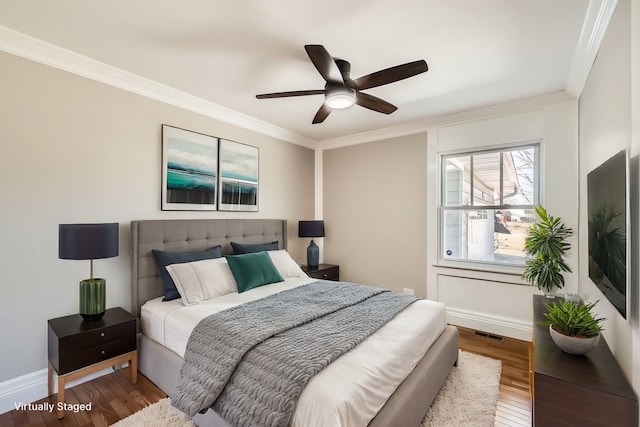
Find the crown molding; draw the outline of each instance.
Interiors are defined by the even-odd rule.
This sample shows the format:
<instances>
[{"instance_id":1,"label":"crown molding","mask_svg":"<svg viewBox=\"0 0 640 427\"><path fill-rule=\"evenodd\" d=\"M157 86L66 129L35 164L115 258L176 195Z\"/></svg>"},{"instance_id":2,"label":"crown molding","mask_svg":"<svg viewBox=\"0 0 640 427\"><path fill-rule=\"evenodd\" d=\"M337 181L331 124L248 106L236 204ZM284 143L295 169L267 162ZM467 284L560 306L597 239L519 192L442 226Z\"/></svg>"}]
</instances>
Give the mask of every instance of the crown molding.
<instances>
[{"instance_id":1,"label":"crown molding","mask_svg":"<svg viewBox=\"0 0 640 427\"><path fill-rule=\"evenodd\" d=\"M611 19L618 4L618 0L591 0L588 5L583 27L579 38L566 85L567 92L573 96L579 98L586 82Z\"/></svg>"},{"instance_id":2,"label":"crown molding","mask_svg":"<svg viewBox=\"0 0 640 427\"><path fill-rule=\"evenodd\" d=\"M317 141L200 98L132 73L13 30L0 25L0 50L18 56L87 78L133 93L193 112L271 137L313 149L317 147Z\"/></svg>"},{"instance_id":3,"label":"crown molding","mask_svg":"<svg viewBox=\"0 0 640 427\"><path fill-rule=\"evenodd\" d=\"M575 100L575 98L565 91L559 91L553 93L495 105L426 119L401 125L380 129L373 131L320 141L318 150L326 150L410 135L427 132L433 128L485 119L489 117L495 117L520 113L537 109L556 103Z\"/></svg>"},{"instance_id":4,"label":"crown molding","mask_svg":"<svg viewBox=\"0 0 640 427\"><path fill-rule=\"evenodd\" d=\"M524 100L432 118L368 132L319 141L298 134L159 83L10 29L0 25L0 50L134 93L271 137L319 151L426 132L429 128L467 120L479 115L500 115L537 107L546 104L579 97L586 81L609 23L619 0L590 0L583 27L572 63L565 91Z\"/></svg>"}]
</instances>

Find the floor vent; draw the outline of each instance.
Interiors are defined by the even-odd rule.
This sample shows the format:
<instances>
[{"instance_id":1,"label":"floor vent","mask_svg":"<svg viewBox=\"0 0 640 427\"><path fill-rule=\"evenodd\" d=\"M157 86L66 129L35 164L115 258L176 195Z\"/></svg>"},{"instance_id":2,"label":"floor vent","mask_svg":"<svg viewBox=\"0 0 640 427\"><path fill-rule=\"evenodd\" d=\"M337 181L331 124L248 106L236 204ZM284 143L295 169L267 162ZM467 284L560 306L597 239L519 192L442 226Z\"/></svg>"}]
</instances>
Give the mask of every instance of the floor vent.
<instances>
[{"instance_id":1,"label":"floor vent","mask_svg":"<svg viewBox=\"0 0 640 427\"><path fill-rule=\"evenodd\" d=\"M476 331L473 333L477 336L478 336L493 340L495 341L504 342L504 337L497 335L484 332L480 331Z\"/></svg>"}]
</instances>

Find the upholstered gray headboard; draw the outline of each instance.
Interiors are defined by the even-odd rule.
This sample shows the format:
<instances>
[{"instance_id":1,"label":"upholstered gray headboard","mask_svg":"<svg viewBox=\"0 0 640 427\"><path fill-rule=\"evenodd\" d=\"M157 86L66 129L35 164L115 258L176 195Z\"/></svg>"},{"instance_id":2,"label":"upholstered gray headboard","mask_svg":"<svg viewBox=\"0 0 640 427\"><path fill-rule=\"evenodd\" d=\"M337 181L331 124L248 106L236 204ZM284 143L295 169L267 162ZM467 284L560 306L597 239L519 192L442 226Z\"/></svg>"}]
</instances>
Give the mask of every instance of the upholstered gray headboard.
<instances>
[{"instance_id":1,"label":"upholstered gray headboard","mask_svg":"<svg viewBox=\"0 0 640 427\"><path fill-rule=\"evenodd\" d=\"M132 247L132 311L136 316L140 316L140 307L147 301L164 294L157 267L151 251L153 249L178 252L202 250L221 244L223 255L233 254L230 241L245 243L262 243L278 241L280 248L286 248L287 236L287 220L258 219L193 219L191 220L152 220L132 221L131 225Z\"/></svg>"}]
</instances>

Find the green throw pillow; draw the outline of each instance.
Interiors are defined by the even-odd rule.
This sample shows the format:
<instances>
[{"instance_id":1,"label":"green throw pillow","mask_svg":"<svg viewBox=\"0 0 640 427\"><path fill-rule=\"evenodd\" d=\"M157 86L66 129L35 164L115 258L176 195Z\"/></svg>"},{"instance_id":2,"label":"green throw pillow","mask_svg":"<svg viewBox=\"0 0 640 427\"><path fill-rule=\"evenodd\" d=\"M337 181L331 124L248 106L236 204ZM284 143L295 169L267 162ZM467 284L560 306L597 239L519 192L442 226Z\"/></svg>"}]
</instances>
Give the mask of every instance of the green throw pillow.
<instances>
[{"instance_id":1,"label":"green throw pillow","mask_svg":"<svg viewBox=\"0 0 640 427\"><path fill-rule=\"evenodd\" d=\"M279 273L272 261L270 256L265 252L252 253L232 256L226 256L228 264L236 281L239 293L241 293L257 287L272 283L285 281Z\"/></svg>"}]
</instances>

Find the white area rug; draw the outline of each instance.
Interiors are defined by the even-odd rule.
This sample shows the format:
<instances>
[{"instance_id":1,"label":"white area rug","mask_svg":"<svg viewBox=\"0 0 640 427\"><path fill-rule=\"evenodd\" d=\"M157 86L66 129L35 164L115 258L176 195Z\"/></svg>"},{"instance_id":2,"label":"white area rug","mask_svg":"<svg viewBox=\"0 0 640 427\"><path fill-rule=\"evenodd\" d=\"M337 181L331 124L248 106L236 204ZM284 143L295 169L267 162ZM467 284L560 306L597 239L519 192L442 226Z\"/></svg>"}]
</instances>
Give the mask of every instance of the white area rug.
<instances>
[{"instance_id":1,"label":"white area rug","mask_svg":"<svg viewBox=\"0 0 640 427\"><path fill-rule=\"evenodd\" d=\"M453 368L449 376L422 422L422 427L474 427L493 426L498 398L501 367L500 361L469 353L460 351L458 366ZM187 416L170 405L169 399L164 399L112 425L116 427L193 427L196 426Z\"/></svg>"},{"instance_id":2,"label":"white area rug","mask_svg":"<svg viewBox=\"0 0 640 427\"><path fill-rule=\"evenodd\" d=\"M186 414L171 406L169 398L165 398L118 422L112 425L112 427L197 427Z\"/></svg>"},{"instance_id":3,"label":"white area rug","mask_svg":"<svg viewBox=\"0 0 640 427\"><path fill-rule=\"evenodd\" d=\"M475 427L494 426L502 364L501 361L470 353L460 351L458 363L458 367L454 367L446 381L423 420L421 425L425 427Z\"/></svg>"}]
</instances>

